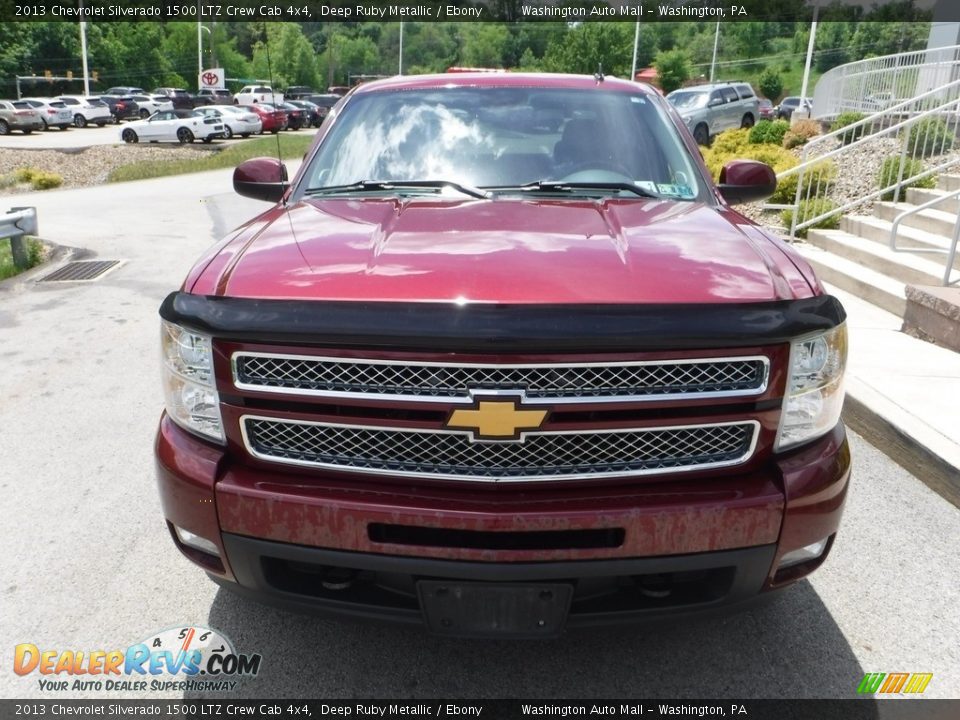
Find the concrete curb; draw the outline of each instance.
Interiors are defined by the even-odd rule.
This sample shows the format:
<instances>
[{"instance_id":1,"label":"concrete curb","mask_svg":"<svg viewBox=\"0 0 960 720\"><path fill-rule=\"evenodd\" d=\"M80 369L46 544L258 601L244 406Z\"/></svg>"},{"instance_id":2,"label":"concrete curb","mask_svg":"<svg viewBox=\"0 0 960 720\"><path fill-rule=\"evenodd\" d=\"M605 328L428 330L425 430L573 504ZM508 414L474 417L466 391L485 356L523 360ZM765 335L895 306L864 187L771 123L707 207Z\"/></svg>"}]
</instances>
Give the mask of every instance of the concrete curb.
<instances>
[{"instance_id":1,"label":"concrete curb","mask_svg":"<svg viewBox=\"0 0 960 720\"><path fill-rule=\"evenodd\" d=\"M909 414L862 382L849 380L842 418L847 425L895 462L909 471L931 489L956 507L960 508L960 451L956 445L947 441L929 427L913 421Z\"/></svg>"}]
</instances>

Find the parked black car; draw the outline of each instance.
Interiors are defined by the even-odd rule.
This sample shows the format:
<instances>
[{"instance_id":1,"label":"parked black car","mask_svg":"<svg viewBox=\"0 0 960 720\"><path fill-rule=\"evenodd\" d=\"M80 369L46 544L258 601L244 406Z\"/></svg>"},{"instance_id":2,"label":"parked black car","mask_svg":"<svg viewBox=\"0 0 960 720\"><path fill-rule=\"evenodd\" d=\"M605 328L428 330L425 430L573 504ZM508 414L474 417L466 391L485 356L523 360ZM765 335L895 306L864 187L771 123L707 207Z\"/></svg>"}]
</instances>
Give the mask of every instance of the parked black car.
<instances>
[{"instance_id":1,"label":"parked black car","mask_svg":"<svg viewBox=\"0 0 960 720\"><path fill-rule=\"evenodd\" d=\"M775 109L777 118L790 121L792 114L800 108L801 99L799 96L785 97ZM803 101L803 108L807 111L812 107L811 100L808 98Z\"/></svg>"},{"instance_id":2,"label":"parked black car","mask_svg":"<svg viewBox=\"0 0 960 720\"><path fill-rule=\"evenodd\" d=\"M98 98L109 106L114 123L119 123L123 120L130 119L139 119L139 105L129 96L103 95Z\"/></svg>"},{"instance_id":3,"label":"parked black car","mask_svg":"<svg viewBox=\"0 0 960 720\"><path fill-rule=\"evenodd\" d=\"M303 110L306 115L306 120L304 126L309 127L318 127L322 124L323 118L320 114L320 108L315 104L307 100L291 100L288 104L293 105Z\"/></svg>"},{"instance_id":4,"label":"parked black car","mask_svg":"<svg viewBox=\"0 0 960 720\"><path fill-rule=\"evenodd\" d=\"M286 113L288 117L288 124L286 129L293 130L298 130L308 125L307 115L306 111L299 107L288 102L277 103L276 107Z\"/></svg>"},{"instance_id":5,"label":"parked black car","mask_svg":"<svg viewBox=\"0 0 960 720\"><path fill-rule=\"evenodd\" d=\"M197 103L192 95L186 90L181 88L161 87L154 89L152 94L165 97L172 101L174 105L174 109L193 109ZM200 103L203 104L211 104L209 103Z\"/></svg>"},{"instance_id":6,"label":"parked black car","mask_svg":"<svg viewBox=\"0 0 960 720\"><path fill-rule=\"evenodd\" d=\"M234 96L228 89L201 88L194 97L195 101L197 105L231 105L235 104Z\"/></svg>"},{"instance_id":7,"label":"parked black car","mask_svg":"<svg viewBox=\"0 0 960 720\"><path fill-rule=\"evenodd\" d=\"M326 117L330 110L336 103L340 101L341 96L336 94L329 93L327 94L315 94L310 96L306 99L318 106L318 112L321 118L321 122Z\"/></svg>"},{"instance_id":8,"label":"parked black car","mask_svg":"<svg viewBox=\"0 0 960 720\"><path fill-rule=\"evenodd\" d=\"M309 98L309 96L314 94L317 92L308 86L290 86L284 91L283 96L285 100L300 100Z\"/></svg>"}]
</instances>

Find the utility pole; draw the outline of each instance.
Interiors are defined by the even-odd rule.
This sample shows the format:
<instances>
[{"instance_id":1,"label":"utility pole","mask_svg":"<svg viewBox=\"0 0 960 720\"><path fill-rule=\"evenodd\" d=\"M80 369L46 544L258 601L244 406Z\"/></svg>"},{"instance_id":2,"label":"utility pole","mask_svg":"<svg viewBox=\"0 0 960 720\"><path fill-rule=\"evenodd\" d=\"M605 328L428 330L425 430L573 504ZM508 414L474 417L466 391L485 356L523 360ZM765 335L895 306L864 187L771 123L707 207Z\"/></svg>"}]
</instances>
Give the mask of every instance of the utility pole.
<instances>
[{"instance_id":1,"label":"utility pole","mask_svg":"<svg viewBox=\"0 0 960 720\"><path fill-rule=\"evenodd\" d=\"M90 95L86 34L86 21L80 20L80 31L82 62L82 67L84 94L85 97ZM80 0L79 7L82 15L84 3ZM18 87L18 97L19 95L19 85Z\"/></svg>"},{"instance_id":2,"label":"utility pole","mask_svg":"<svg viewBox=\"0 0 960 720\"><path fill-rule=\"evenodd\" d=\"M819 8L819 0L816 1L814 8L813 19L811 25L802 83L800 98L799 117L809 117L810 113L805 107L805 102L807 94L809 78L816 33ZM795 110L794 115L799 114Z\"/></svg>"},{"instance_id":3,"label":"utility pole","mask_svg":"<svg viewBox=\"0 0 960 720\"><path fill-rule=\"evenodd\" d=\"M714 43L710 73L710 83L714 82L715 69L717 56L719 35L720 26L720 22L716 22L715 37Z\"/></svg>"},{"instance_id":4,"label":"utility pole","mask_svg":"<svg viewBox=\"0 0 960 720\"><path fill-rule=\"evenodd\" d=\"M403 46L404 26L404 22L400 20L399 35L399 54L398 71L398 75L403 75Z\"/></svg>"}]
</instances>

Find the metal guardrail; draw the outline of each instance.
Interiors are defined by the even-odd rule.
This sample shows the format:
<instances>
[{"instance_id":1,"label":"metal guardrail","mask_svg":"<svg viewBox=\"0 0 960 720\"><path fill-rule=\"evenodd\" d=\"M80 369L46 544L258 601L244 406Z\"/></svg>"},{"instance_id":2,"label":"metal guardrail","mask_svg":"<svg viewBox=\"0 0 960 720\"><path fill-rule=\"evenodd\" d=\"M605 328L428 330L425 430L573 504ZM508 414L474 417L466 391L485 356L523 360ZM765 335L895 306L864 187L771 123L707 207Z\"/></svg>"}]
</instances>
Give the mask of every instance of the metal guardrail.
<instances>
[{"instance_id":1,"label":"metal guardrail","mask_svg":"<svg viewBox=\"0 0 960 720\"><path fill-rule=\"evenodd\" d=\"M28 253L25 240L26 236L37 234L38 230L37 214L35 207L22 207L20 208L13 208L5 214L0 216L0 239L9 238L14 265L17 269L24 270L29 267Z\"/></svg>"},{"instance_id":2,"label":"metal guardrail","mask_svg":"<svg viewBox=\"0 0 960 720\"><path fill-rule=\"evenodd\" d=\"M957 217L952 234L952 239L948 248L912 247L898 247L897 242L898 230L901 223L905 218L940 203L960 196L960 188L933 199L899 213L893 220L891 227L889 246L891 250L897 252L928 253L948 254L942 282L942 286L948 286L956 282L960 282L960 278L951 282L950 278L952 274L957 251L958 239L960 239L960 212Z\"/></svg>"},{"instance_id":3,"label":"metal guardrail","mask_svg":"<svg viewBox=\"0 0 960 720\"><path fill-rule=\"evenodd\" d=\"M784 205L767 204L767 209L793 209L789 236L796 237L798 232L836 215L853 210L866 203L889 195L895 202L899 200L905 188L914 182L960 164L960 159L947 153L957 145L957 137L960 133L960 80L956 80L868 116L856 122L826 134L812 138L803 148L799 164L777 174L778 184L788 180L797 182L793 204ZM815 201L819 198L831 200L840 181L846 179L843 173L856 172L845 159L864 149L875 151L870 145L886 138L899 140L899 150L889 156L897 159L895 179L889 176L886 185L842 203L821 204Z\"/></svg>"},{"instance_id":4,"label":"metal guardrail","mask_svg":"<svg viewBox=\"0 0 960 720\"><path fill-rule=\"evenodd\" d=\"M885 110L898 103L944 86L960 78L960 45L894 54L850 63L833 68L822 75L814 90L812 105L812 118L829 121L846 111L862 112L868 114Z\"/></svg>"}]
</instances>

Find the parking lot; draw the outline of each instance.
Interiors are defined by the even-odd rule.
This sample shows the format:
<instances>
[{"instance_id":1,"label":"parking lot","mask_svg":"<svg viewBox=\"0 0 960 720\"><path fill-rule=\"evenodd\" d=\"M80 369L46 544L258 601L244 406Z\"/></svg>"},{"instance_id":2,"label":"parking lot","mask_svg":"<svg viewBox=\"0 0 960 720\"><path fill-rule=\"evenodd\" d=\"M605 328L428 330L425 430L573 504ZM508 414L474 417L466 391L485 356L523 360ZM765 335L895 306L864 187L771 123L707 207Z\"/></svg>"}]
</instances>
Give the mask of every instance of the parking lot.
<instances>
[{"instance_id":1,"label":"parking lot","mask_svg":"<svg viewBox=\"0 0 960 720\"><path fill-rule=\"evenodd\" d=\"M0 136L0 147L16 149L52 149L65 150L103 145L122 144L120 134L126 123L108 124L101 128L90 126L81 129L73 127L66 130L53 129L41 132L34 132L28 135L18 132L12 132L4 136ZM212 146L232 144L243 141L240 137L229 140L217 139L212 142ZM307 128L296 131L282 131L286 133L298 132L296 133L312 134L316 132L316 128ZM195 145L202 145L201 141L195 141Z\"/></svg>"}]
</instances>

